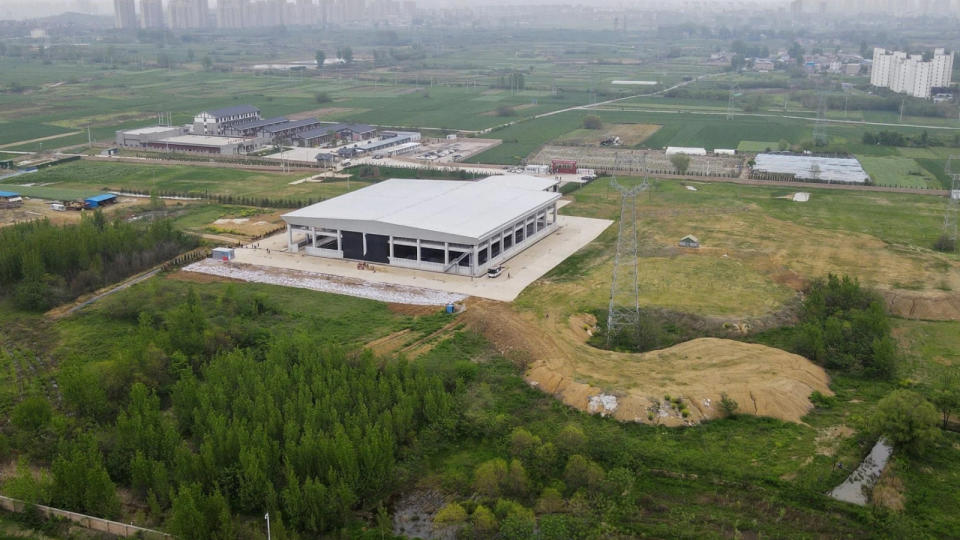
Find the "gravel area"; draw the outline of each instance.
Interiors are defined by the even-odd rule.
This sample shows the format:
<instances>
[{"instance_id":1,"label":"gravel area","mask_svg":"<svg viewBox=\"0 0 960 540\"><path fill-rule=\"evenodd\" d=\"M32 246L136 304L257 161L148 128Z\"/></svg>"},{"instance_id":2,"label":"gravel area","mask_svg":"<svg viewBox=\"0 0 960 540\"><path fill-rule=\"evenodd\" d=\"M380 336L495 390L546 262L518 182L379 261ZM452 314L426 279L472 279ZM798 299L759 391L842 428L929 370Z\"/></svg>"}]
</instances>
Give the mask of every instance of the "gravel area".
<instances>
[{"instance_id":1,"label":"gravel area","mask_svg":"<svg viewBox=\"0 0 960 540\"><path fill-rule=\"evenodd\" d=\"M184 267L185 271L200 273L238 279L245 281L278 285L352 296L392 303L419 305L443 305L464 300L465 295L409 286L369 282L337 276L291 269L259 266L232 262L225 262L206 259Z\"/></svg>"}]
</instances>

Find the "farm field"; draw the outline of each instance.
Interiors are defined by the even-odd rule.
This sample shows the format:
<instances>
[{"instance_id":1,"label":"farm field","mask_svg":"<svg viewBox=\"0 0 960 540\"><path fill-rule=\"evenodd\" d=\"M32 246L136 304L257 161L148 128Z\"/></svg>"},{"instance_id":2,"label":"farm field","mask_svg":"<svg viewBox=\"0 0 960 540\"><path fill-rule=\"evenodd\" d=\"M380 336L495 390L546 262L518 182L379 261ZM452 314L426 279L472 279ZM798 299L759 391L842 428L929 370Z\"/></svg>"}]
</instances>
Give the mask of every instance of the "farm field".
<instances>
[{"instance_id":1,"label":"farm field","mask_svg":"<svg viewBox=\"0 0 960 540\"><path fill-rule=\"evenodd\" d=\"M352 186L341 180L326 181L321 183L309 182L291 185L294 181L317 174L315 170L298 171L287 174L239 169L181 165L158 165L120 162L78 161L44 169L29 175L29 182L44 187L32 187L16 188L31 196L43 197L48 193L54 194L54 198L62 198L59 193L79 193L128 190L231 195L238 197L261 198L291 198L320 200L341 194L352 188L360 187L362 182L354 182ZM0 185L12 185L25 181L23 175Z\"/></svg>"},{"instance_id":2,"label":"farm field","mask_svg":"<svg viewBox=\"0 0 960 540\"><path fill-rule=\"evenodd\" d=\"M578 129L563 135L554 141L556 144L580 146L599 146L603 140L612 137L620 137L622 146L630 147L639 146L657 131L662 126L646 124L608 124L599 129Z\"/></svg>"},{"instance_id":3,"label":"farm field","mask_svg":"<svg viewBox=\"0 0 960 540\"><path fill-rule=\"evenodd\" d=\"M913 159L893 156L886 157L856 156L875 184L883 186L928 188L940 189L941 185L939 179Z\"/></svg>"}]
</instances>

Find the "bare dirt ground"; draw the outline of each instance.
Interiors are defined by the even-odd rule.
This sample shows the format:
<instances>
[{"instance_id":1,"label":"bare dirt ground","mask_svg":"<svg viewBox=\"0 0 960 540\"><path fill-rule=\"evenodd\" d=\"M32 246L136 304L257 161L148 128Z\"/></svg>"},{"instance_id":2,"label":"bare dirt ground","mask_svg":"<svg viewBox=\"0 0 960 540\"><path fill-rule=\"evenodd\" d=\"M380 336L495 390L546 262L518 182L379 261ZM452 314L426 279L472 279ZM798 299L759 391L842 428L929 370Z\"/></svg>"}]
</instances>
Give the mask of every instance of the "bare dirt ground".
<instances>
[{"instance_id":1,"label":"bare dirt ground","mask_svg":"<svg viewBox=\"0 0 960 540\"><path fill-rule=\"evenodd\" d=\"M906 318L937 321L960 320L960 294L955 292L939 291L882 290L881 292L886 302L888 311L894 315Z\"/></svg>"},{"instance_id":2,"label":"bare dirt ground","mask_svg":"<svg viewBox=\"0 0 960 540\"><path fill-rule=\"evenodd\" d=\"M640 354L627 354L595 349L584 342L585 334L574 330L579 324L568 319L515 312L508 304L472 298L469 307L461 316L469 327L485 335L505 356L526 367L526 379L533 385L578 409L612 415L621 421L650 422L674 426L722 416L719 404L722 394L727 394L739 403L740 412L798 422L812 407L808 397L814 390L829 395L828 377L824 370L802 357L766 346L713 338L696 339L663 350ZM689 410L687 419L674 407L654 407L667 396L682 398Z\"/></svg>"},{"instance_id":3,"label":"bare dirt ground","mask_svg":"<svg viewBox=\"0 0 960 540\"><path fill-rule=\"evenodd\" d=\"M662 126L654 124L608 124L597 130L585 129L579 129L566 134L556 140L556 144L579 146L599 146L602 141L610 137L620 137L623 146L635 146L642 143L659 130Z\"/></svg>"},{"instance_id":4,"label":"bare dirt ground","mask_svg":"<svg viewBox=\"0 0 960 540\"><path fill-rule=\"evenodd\" d=\"M79 223L84 212L76 211L56 211L52 210L48 201L30 198L25 200L22 207L11 209L0 209L0 227L40 219L48 219L52 223L58 225ZM144 204L145 200L141 199L122 197L115 205L105 208L106 214L110 216L123 212L131 207Z\"/></svg>"},{"instance_id":5,"label":"bare dirt ground","mask_svg":"<svg viewBox=\"0 0 960 540\"><path fill-rule=\"evenodd\" d=\"M276 228L283 223L282 215L289 212L289 210L282 210L267 214L263 214L250 217L240 218L223 218L215 220L208 226L210 230L220 233L235 235L242 237L251 238L260 236Z\"/></svg>"}]
</instances>

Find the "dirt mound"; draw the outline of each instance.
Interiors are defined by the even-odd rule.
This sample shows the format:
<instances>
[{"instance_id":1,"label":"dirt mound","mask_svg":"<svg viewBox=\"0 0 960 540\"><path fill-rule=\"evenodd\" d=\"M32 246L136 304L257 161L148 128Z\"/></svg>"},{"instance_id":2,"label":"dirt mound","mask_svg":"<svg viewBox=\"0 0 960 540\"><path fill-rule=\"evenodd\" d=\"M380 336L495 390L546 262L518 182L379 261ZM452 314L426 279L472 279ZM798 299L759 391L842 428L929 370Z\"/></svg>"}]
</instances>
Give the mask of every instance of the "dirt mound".
<instances>
[{"instance_id":1,"label":"dirt mound","mask_svg":"<svg viewBox=\"0 0 960 540\"><path fill-rule=\"evenodd\" d=\"M813 407L808 398L814 390L829 395L828 378L824 370L802 357L766 346L714 338L701 338L658 351L641 354L627 354L599 350L586 345L571 328L570 320L537 319L534 314L514 312L509 305L485 300L474 300L462 317L468 326L484 335L506 356L525 359L526 377L531 384L581 410L590 410L591 399L616 397L616 408L593 408L598 412L609 413L619 420L681 425L720 416L719 402L723 393L738 401L740 412L798 422ZM682 406L669 406L663 403L665 396L682 399Z\"/></svg>"},{"instance_id":2,"label":"dirt mound","mask_svg":"<svg viewBox=\"0 0 960 540\"><path fill-rule=\"evenodd\" d=\"M886 302L888 311L894 315L906 318L938 321L955 320L960 320L960 294L951 292L940 291L885 290L880 292Z\"/></svg>"}]
</instances>

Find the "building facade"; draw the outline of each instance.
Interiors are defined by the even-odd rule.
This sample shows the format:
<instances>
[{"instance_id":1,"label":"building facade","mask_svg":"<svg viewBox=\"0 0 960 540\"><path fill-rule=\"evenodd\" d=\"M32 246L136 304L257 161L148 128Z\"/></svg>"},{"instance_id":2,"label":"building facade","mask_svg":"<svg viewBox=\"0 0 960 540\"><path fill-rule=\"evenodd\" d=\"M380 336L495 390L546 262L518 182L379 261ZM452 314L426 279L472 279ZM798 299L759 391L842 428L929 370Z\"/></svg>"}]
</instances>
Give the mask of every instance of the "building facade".
<instances>
[{"instance_id":1,"label":"building facade","mask_svg":"<svg viewBox=\"0 0 960 540\"><path fill-rule=\"evenodd\" d=\"M951 84L954 57L954 53L947 53L941 48L935 50L932 59L925 61L922 55L910 55L901 51L890 51L875 47L871 77L871 85L889 89L895 92L922 98L931 98L931 89L947 87Z\"/></svg>"},{"instance_id":2,"label":"building facade","mask_svg":"<svg viewBox=\"0 0 960 540\"><path fill-rule=\"evenodd\" d=\"M115 27L119 29L129 29L138 27L134 0L114 0L115 23Z\"/></svg>"},{"instance_id":3,"label":"building facade","mask_svg":"<svg viewBox=\"0 0 960 540\"><path fill-rule=\"evenodd\" d=\"M164 17L162 0L141 0L140 5L141 27L149 29L164 28Z\"/></svg>"},{"instance_id":4,"label":"building facade","mask_svg":"<svg viewBox=\"0 0 960 540\"><path fill-rule=\"evenodd\" d=\"M288 231L288 251L329 258L366 261L414 269L479 277L557 230L557 203L561 194L548 190L555 185L552 180L523 176L512 176L469 181L391 179L284 215Z\"/></svg>"},{"instance_id":5,"label":"building facade","mask_svg":"<svg viewBox=\"0 0 960 540\"><path fill-rule=\"evenodd\" d=\"M194 118L192 133L199 135L224 135L231 127L262 119L259 108L249 105L240 105L216 110L200 112Z\"/></svg>"}]
</instances>

